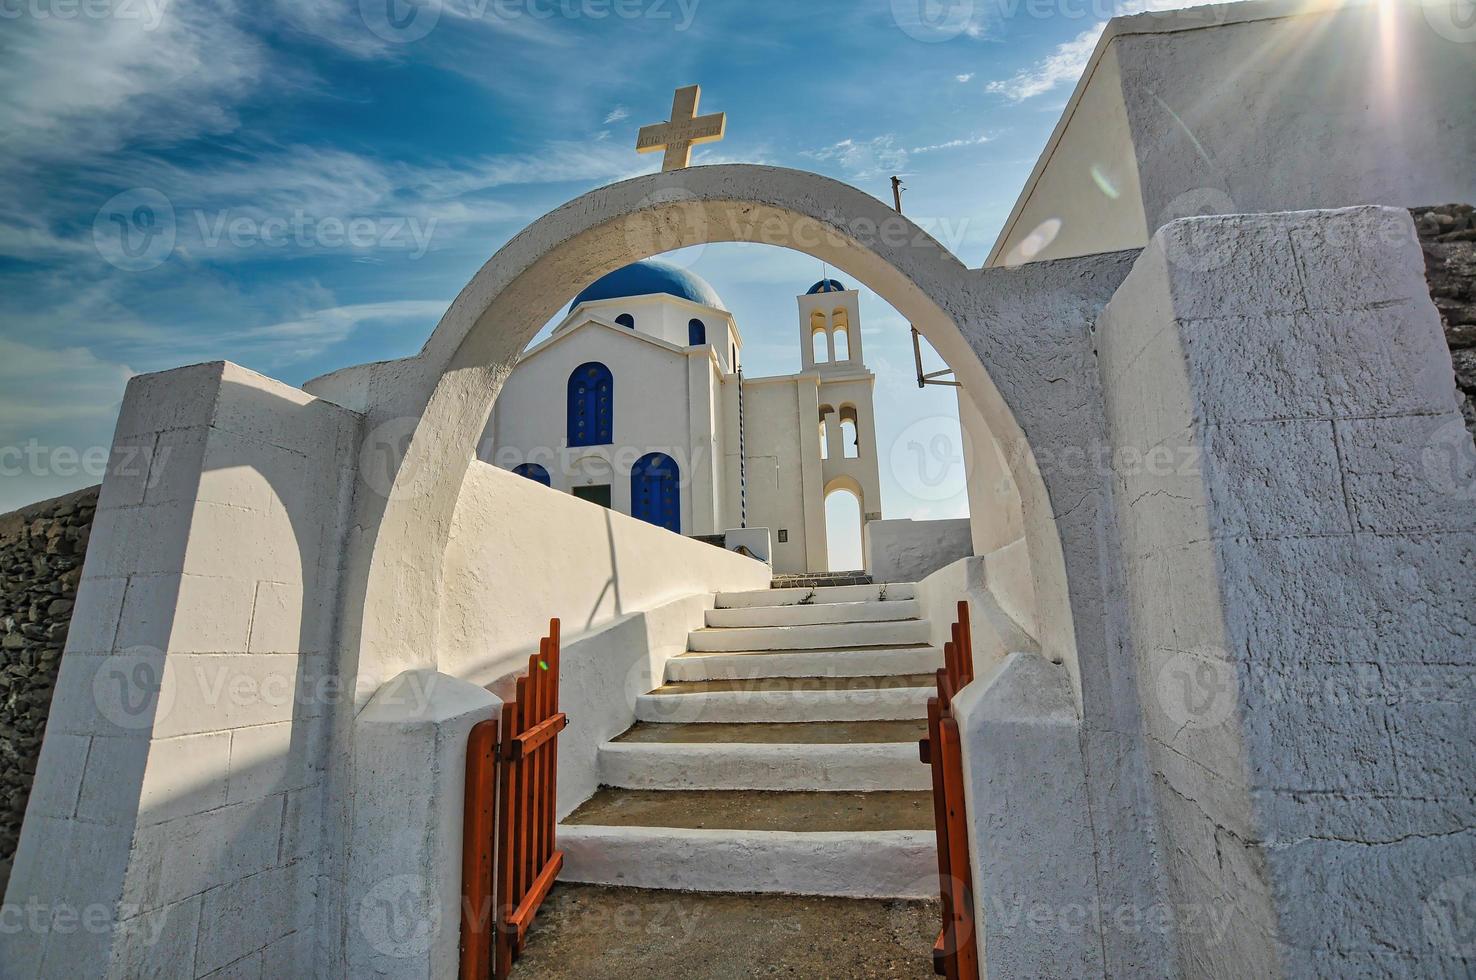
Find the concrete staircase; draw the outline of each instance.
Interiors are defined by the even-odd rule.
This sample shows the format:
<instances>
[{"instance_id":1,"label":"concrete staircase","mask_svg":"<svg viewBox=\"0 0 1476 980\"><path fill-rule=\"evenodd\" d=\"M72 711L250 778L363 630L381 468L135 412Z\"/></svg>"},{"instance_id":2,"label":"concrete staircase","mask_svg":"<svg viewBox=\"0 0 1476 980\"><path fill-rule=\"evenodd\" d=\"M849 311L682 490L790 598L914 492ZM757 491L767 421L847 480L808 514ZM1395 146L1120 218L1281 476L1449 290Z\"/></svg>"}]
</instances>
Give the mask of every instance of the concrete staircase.
<instances>
[{"instance_id":1,"label":"concrete staircase","mask_svg":"<svg viewBox=\"0 0 1476 980\"><path fill-rule=\"evenodd\" d=\"M930 896L937 884L929 769L918 761L917 740L925 734L926 702L943 655L929 644L930 631L909 584L785 588L719 595L703 629L691 632L687 653L668 661L665 684L636 700L637 725L600 748L601 790L560 825L559 843L566 853L565 880L623 886L726 892L766 892L880 898Z\"/></svg>"}]
</instances>

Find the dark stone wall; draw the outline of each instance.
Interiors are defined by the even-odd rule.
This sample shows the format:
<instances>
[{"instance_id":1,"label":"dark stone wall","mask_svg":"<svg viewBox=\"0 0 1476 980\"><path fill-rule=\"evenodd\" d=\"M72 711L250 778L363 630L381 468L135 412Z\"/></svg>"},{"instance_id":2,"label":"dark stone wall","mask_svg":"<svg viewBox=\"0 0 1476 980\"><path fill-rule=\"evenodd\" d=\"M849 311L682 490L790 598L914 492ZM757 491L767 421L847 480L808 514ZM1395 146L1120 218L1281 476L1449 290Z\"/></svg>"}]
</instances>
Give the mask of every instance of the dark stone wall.
<instances>
[{"instance_id":1,"label":"dark stone wall","mask_svg":"<svg viewBox=\"0 0 1476 980\"><path fill-rule=\"evenodd\" d=\"M1476 207L1466 204L1418 208L1412 210L1425 255L1427 276L1435 304L1441 313L1455 368L1458 385L1464 397L1462 409L1469 429L1476 435Z\"/></svg>"},{"instance_id":2,"label":"dark stone wall","mask_svg":"<svg viewBox=\"0 0 1476 980\"><path fill-rule=\"evenodd\" d=\"M99 488L94 487L0 516L0 894L7 883L33 780L95 512Z\"/></svg>"}]
</instances>

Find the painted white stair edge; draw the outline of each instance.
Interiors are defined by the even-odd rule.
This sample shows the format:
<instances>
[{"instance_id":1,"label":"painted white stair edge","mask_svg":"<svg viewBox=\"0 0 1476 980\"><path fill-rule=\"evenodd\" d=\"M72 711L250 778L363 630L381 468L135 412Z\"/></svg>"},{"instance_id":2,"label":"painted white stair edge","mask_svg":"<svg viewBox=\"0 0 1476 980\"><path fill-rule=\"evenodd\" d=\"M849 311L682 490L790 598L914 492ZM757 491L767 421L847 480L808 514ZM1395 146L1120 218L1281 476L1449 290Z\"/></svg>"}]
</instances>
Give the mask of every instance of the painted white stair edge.
<instances>
[{"instance_id":1,"label":"painted white stair edge","mask_svg":"<svg viewBox=\"0 0 1476 980\"><path fill-rule=\"evenodd\" d=\"M937 889L937 858L933 831L803 832L584 825L560 825L556 842L566 857L560 880L643 888L739 893L778 893L870 898L930 898Z\"/></svg>"},{"instance_id":2,"label":"painted white stair edge","mask_svg":"<svg viewBox=\"0 0 1476 980\"><path fill-rule=\"evenodd\" d=\"M908 648L807 651L772 653L729 653L680 656L667 661L666 676L667 681L693 681L731 679L888 676L931 672L943 666L942 651L933 647L917 646Z\"/></svg>"},{"instance_id":3,"label":"painted white stair edge","mask_svg":"<svg viewBox=\"0 0 1476 980\"><path fill-rule=\"evenodd\" d=\"M709 627L737 628L742 627L765 627L892 621L919 619L922 606L914 599L882 602L874 601L733 608L717 608L706 611L705 623Z\"/></svg>"},{"instance_id":4,"label":"painted white stair edge","mask_svg":"<svg viewBox=\"0 0 1476 980\"><path fill-rule=\"evenodd\" d=\"M735 723L894 720L925 719L927 699L937 692L931 687L829 691L737 691L662 695L648 694L637 696L636 717L641 721L656 723Z\"/></svg>"},{"instance_id":5,"label":"painted white stair edge","mask_svg":"<svg viewBox=\"0 0 1476 980\"><path fill-rule=\"evenodd\" d=\"M696 630L689 634L688 650L694 652L732 652L737 651L807 649L912 644L927 644L932 636L929 624L921 619L895 622L869 622L792 626L729 628Z\"/></svg>"},{"instance_id":6,"label":"painted white stair edge","mask_svg":"<svg viewBox=\"0 0 1476 980\"><path fill-rule=\"evenodd\" d=\"M660 790L869 791L898 790L920 791L931 789L931 770L919 761L917 741L886 743L791 744L773 743L655 743L611 742L599 747L599 764L602 784L621 788Z\"/></svg>"},{"instance_id":7,"label":"painted white stair edge","mask_svg":"<svg viewBox=\"0 0 1476 980\"><path fill-rule=\"evenodd\" d=\"M884 594L888 601L916 598L916 587L910 583L893 583L885 585L832 586L815 589L801 588L773 589L731 593L719 593L715 599L717 608L766 607L796 605L809 598L812 603L831 603L876 600Z\"/></svg>"}]
</instances>

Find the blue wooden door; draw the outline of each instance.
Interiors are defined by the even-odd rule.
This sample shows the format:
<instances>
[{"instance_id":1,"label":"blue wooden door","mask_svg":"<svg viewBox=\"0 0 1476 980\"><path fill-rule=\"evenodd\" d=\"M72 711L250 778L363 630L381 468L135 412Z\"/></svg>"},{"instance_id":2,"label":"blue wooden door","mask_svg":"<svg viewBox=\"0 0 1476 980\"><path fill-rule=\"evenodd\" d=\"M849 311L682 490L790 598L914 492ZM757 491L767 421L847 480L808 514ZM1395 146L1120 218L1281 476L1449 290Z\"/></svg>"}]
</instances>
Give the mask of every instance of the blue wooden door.
<instances>
[{"instance_id":1,"label":"blue wooden door","mask_svg":"<svg viewBox=\"0 0 1476 980\"><path fill-rule=\"evenodd\" d=\"M677 464L671 457L660 453L652 453L641 458L632 470L632 516L677 533L681 533L680 494L680 476Z\"/></svg>"}]
</instances>

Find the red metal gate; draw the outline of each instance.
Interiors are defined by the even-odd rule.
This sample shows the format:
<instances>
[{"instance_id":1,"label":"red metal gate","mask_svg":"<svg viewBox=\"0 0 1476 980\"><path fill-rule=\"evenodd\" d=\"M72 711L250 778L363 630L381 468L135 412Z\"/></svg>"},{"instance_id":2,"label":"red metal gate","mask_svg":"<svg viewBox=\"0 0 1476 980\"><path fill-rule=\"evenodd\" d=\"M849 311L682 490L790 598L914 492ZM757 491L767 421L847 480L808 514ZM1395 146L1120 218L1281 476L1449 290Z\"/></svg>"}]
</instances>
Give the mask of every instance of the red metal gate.
<instances>
[{"instance_id":1,"label":"red metal gate","mask_svg":"<svg viewBox=\"0 0 1476 980\"><path fill-rule=\"evenodd\" d=\"M552 619L549 636L541 641L539 654L529 658L528 674L517 679L515 699L503 705L500 722L489 720L474 726L468 744L466 802L464 833L462 935L460 977L464 980L504 980L521 950L526 932L563 865L563 853L555 849L557 737L568 721L558 709L560 620Z\"/></svg>"},{"instance_id":2,"label":"red metal gate","mask_svg":"<svg viewBox=\"0 0 1476 980\"><path fill-rule=\"evenodd\" d=\"M952 713L952 700L974 678L969 607L966 601L958 602L958 622L952 627L952 640L945 645L945 667L937 671L938 695L928 700L928 737L920 741L920 760L931 766L942 912L942 928L933 949L934 972L951 980L979 980L979 965L975 929L972 881L969 859L961 742L958 725Z\"/></svg>"}]
</instances>

